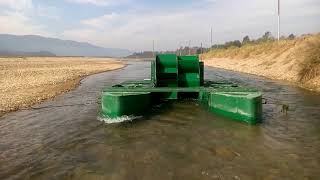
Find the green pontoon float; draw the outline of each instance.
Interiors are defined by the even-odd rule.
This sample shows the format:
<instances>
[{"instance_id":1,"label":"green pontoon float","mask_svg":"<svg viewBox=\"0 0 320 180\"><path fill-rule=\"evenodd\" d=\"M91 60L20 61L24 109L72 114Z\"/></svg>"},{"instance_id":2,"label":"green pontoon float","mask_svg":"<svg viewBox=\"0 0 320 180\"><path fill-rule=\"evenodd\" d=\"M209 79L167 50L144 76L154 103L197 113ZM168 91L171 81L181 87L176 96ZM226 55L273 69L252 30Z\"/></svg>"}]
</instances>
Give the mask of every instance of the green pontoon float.
<instances>
[{"instance_id":1,"label":"green pontoon float","mask_svg":"<svg viewBox=\"0 0 320 180\"><path fill-rule=\"evenodd\" d=\"M152 105L156 105L163 100L176 100L186 98L194 98L199 100L203 104L212 112L230 119L245 122L251 124L256 124L260 122L262 117L262 93L256 90L239 86L233 83L227 82L204 81L204 63L200 62L198 56L178 56L174 54L162 54L156 56L155 60L151 62L151 79L139 81L128 81L106 89L102 92L102 117L115 118L126 116L138 116L142 115L150 110Z\"/></svg>"}]
</instances>

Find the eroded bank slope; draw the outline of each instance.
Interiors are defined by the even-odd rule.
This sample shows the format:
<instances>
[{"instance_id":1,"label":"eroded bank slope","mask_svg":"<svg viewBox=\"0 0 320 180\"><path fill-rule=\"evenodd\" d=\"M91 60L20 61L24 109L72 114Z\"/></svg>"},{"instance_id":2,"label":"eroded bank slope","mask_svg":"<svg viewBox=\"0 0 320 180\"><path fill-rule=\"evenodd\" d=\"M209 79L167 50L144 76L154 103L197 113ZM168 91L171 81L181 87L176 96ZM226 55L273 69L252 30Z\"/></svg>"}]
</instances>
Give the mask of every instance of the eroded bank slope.
<instances>
[{"instance_id":1,"label":"eroded bank slope","mask_svg":"<svg viewBox=\"0 0 320 180\"><path fill-rule=\"evenodd\" d=\"M202 58L207 66L217 67L220 68L264 76L273 79L284 80L292 82L300 86L311 90L320 91L320 33L315 35L307 35L291 40L282 40L279 42L268 42L257 44L250 44L243 46L240 48L234 48L214 50L202 55Z\"/></svg>"},{"instance_id":2,"label":"eroded bank slope","mask_svg":"<svg viewBox=\"0 0 320 180\"><path fill-rule=\"evenodd\" d=\"M118 69L124 67L123 63L114 59L104 58L67 57L28 57L26 58L0 58L0 116L7 112L17 110L40 102L44 100L52 98L57 95L75 88L79 83L82 77L97 73Z\"/></svg>"}]
</instances>

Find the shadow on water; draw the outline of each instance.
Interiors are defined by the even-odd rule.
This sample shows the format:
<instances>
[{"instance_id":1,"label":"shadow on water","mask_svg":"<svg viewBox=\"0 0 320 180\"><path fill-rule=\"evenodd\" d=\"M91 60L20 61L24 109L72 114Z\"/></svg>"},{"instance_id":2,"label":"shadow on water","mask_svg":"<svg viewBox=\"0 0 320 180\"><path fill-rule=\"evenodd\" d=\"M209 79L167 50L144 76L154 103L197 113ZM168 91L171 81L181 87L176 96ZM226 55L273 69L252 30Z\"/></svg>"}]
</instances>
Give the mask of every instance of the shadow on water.
<instances>
[{"instance_id":1,"label":"shadow on water","mask_svg":"<svg viewBox=\"0 0 320 180\"><path fill-rule=\"evenodd\" d=\"M149 113L134 121L115 124L106 124L96 119L99 112L99 98L103 88L127 80L145 79L149 77L149 62L130 62L129 66L124 69L91 76L83 80L81 86L73 91L57 97L53 100L35 106L31 109L12 113L0 118L0 179L155 179L317 179L320 175L320 95L289 85L255 76L247 75L218 69L208 68L205 73L206 79L221 80L230 80L237 83L257 88L264 92L264 97L270 103L264 106L263 123L258 126L251 126L214 115L208 111L195 101L188 101L184 100L164 103L151 109ZM287 115L281 112L282 104L289 104L289 110Z\"/></svg>"}]
</instances>

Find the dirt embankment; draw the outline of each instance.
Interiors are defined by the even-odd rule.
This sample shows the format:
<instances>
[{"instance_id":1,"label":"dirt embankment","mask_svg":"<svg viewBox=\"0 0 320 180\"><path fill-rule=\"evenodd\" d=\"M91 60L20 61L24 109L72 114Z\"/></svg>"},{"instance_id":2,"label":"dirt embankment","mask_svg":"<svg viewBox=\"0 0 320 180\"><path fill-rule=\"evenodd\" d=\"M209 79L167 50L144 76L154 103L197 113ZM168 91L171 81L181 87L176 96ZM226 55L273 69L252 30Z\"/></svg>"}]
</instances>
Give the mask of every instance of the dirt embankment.
<instances>
[{"instance_id":1,"label":"dirt embankment","mask_svg":"<svg viewBox=\"0 0 320 180\"><path fill-rule=\"evenodd\" d=\"M320 33L315 35L307 35L291 40L282 40L279 42L268 42L257 44L250 44L243 46L240 48L234 48L214 50L202 55L202 59L206 59L204 61L206 65L230 70L243 72L267 77L273 79L284 80L292 82L300 86L311 90L320 91Z\"/></svg>"},{"instance_id":2,"label":"dirt embankment","mask_svg":"<svg viewBox=\"0 0 320 180\"><path fill-rule=\"evenodd\" d=\"M122 62L112 59L105 58L59 57L28 57L26 58L0 58L0 116L8 112L31 106L32 105L54 97L57 95L75 88L83 77L93 74L118 69L125 66Z\"/></svg>"}]
</instances>

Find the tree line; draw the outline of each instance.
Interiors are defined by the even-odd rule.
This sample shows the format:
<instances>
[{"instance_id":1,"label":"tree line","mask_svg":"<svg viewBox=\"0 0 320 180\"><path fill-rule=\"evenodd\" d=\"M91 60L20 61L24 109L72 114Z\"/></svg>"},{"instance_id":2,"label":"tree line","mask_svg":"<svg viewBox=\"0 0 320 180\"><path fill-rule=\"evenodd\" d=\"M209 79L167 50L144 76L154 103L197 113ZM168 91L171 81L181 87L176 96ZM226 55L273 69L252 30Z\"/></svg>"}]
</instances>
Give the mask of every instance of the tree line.
<instances>
[{"instance_id":1,"label":"tree line","mask_svg":"<svg viewBox=\"0 0 320 180\"><path fill-rule=\"evenodd\" d=\"M210 48L206 48L202 50L197 50L197 54L199 54L202 52L200 51L206 52L216 49L227 49L233 47L237 47L239 48L246 45L251 44L258 44L267 42L271 42L276 41L276 40L270 31L266 31L261 37L257 39L252 39L247 35L244 37L243 37L242 41L239 40L229 41L223 44L216 44L214 45ZM290 36L283 36L279 39L287 39L292 40L296 38L297 37L293 34L288 35Z\"/></svg>"},{"instance_id":2,"label":"tree line","mask_svg":"<svg viewBox=\"0 0 320 180\"><path fill-rule=\"evenodd\" d=\"M247 35L243 37L242 41L238 40L229 41L224 43L225 44L215 44L208 48L194 47L187 47L189 46L181 47L174 51L159 51L155 52L149 51L137 52L132 55L129 56L129 58L149 58L153 57L153 54L168 54L168 53L180 55L196 54L200 54L205 53L211 50L220 49L227 49L233 47L237 47L239 48L246 45L251 44L256 44L276 41L276 40L270 31L266 31L260 38L256 39L252 39ZM288 35L290 36L282 36L281 39L287 39L292 40L296 38L297 37L293 34Z\"/></svg>"}]
</instances>

